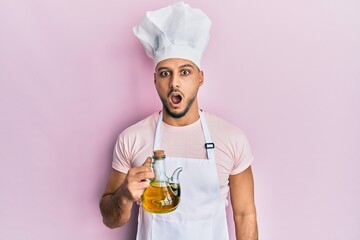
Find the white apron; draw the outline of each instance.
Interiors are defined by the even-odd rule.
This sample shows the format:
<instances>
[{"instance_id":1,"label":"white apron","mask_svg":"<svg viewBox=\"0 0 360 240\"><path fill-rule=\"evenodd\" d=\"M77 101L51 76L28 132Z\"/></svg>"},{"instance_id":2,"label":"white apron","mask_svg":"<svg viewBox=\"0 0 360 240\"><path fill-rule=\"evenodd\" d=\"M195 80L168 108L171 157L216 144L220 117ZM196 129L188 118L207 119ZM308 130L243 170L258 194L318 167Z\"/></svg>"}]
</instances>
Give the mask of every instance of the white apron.
<instances>
[{"instance_id":1,"label":"white apron","mask_svg":"<svg viewBox=\"0 0 360 240\"><path fill-rule=\"evenodd\" d=\"M176 168L180 167L184 168L180 174L181 199L178 207L175 211L164 214L153 214L145 211L141 204L139 210L137 236L136 240L221 240L228 240L228 232L226 216L225 205L221 197L214 152L214 145L211 140L208 128L202 112L200 110L200 118L205 140L207 144L207 155L208 159L201 159L166 157L165 165L167 176L170 176ZM161 111L157 126L155 135L154 150L162 149L160 143L161 139L162 119L162 113Z\"/></svg>"}]
</instances>

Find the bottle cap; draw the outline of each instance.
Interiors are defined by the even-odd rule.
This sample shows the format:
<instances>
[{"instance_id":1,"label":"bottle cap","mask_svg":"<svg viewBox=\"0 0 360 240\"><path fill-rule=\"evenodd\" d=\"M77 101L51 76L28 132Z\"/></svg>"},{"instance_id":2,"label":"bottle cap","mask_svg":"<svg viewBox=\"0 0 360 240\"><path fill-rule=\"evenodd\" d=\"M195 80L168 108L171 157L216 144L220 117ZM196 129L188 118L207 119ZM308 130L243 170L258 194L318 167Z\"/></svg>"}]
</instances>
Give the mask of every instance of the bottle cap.
<instances>
[{"instance_id":1,"label":"bottle cap","mask_svg":"<svg viewBox=\"0 0 360 240\"><path fill-rule=\"evenodd\" d=\"M154 152L154 159L160 159L165 157L165 151L163 150L154 150L153 154Z\"/></svg>"}]
</instances>

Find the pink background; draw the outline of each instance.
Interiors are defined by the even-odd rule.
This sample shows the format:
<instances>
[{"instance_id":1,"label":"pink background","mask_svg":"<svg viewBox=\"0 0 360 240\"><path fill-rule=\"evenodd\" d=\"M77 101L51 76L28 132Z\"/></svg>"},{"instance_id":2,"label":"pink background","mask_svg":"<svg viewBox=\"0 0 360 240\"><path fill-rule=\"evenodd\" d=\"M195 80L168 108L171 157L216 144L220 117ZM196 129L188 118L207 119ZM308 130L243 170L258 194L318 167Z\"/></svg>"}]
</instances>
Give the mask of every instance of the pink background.
<instances>
[{"instance_id":1,"label":"pink background","mask_svg":"<svg viewBox=\"0 0 360 240\"><path fill-rule=\"evenodd\" d=\"M153 66L139 43L133 35L131 27L139 23L146 10L160 8L175 1L167 1L33 0L1 0L0 6L0 191L0 239L23 240L134 239L136 219L121 229L109 230L102 224L98 203L111 168L112 149L117 136L124 128L161 108L152 80ZM202 108L219 115L244 129L250 140L256 160L253 166L255 181L260 238L264 240L296 240L311 239L334 240L360 240L360 2L356 0L315 0L293 1L284 0L234 1L216 1L194 0L189 3L204 10L213 21L210 43L204 57L203 65L206 81L200 92L200 104ZM233 226L230 225L230 234L234 240Z\"/></svg>"}]
</instances>

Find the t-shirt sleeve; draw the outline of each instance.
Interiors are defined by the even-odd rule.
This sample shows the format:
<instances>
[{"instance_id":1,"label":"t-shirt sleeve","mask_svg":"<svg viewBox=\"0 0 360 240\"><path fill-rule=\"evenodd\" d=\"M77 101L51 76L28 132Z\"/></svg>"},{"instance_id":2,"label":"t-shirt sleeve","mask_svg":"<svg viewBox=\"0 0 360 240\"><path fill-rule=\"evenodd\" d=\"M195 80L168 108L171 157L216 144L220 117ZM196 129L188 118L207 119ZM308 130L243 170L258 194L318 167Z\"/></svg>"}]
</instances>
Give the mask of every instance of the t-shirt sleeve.
<instances>
[{"instance_id":1,"label":"t-shirt sleeve","mask_svg":"<svg viewBox=\"0 0 360 240\"><path fill-rule=\"evenodd\" d=\"M243 132L237 139L235 146L235 160L233 169L230 174L233 175L237 174L247 169L252 163L254 159L254 157L251 151L250 145L248 140L245 134Z\"/></svg>"},{"instance_id":2,"label":"t-shirt sleeve","mask_svg":"<svg viewBox=\"0 0 360 240\"><path fill-rule=\"evenodd\" d=\"M123 173L127 173L130 168L131 168L131 164L128 152L126 148L126 146L124 136L123 134L120 134L115 144L113 155L112 168Z\"/></svg>"}]
</instances>

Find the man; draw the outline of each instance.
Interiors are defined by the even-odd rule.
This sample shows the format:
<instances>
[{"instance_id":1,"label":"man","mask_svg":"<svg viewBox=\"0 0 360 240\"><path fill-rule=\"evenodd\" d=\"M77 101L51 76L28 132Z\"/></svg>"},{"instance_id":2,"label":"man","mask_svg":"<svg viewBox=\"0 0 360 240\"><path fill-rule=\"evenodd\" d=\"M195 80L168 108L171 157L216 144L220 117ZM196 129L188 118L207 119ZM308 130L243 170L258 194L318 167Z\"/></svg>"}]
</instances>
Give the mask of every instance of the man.
<instances>
[{"instance_id":1,"label":"man","mask_svg":"<svg viewBox=\"0 0 360 240\"><path fill-rule=\"evenodd\" d=\"M245 135L240 129L213 115L199 109L197 97L198 90L204 84L204 74L200 67L200 60L208 41L211 21L201 10L192 8L188 5L181 2L152 12L148 12L140 25L134 28L135 35L140 39L148 54L155 62L154 85L163 104L163 110L156 113L128 128L120 134L114 150L113 169L100 203L104 224L110 228L120 227L130 219L133 202L139 202L142 194L149 185L148 179L155 177L150 166L152 150L165 149L167 162L184 168L180 176L181 192L181 200L177 209L173 212L165 214L153 214L145 211L140 203L137 237L138 240L160 240L164 239L185 240L228 240L228 233L225 209L229 190L232 202L237 240L253 240L258 238L253 181L251 166L253 158Z\"/></svg>"}]
</instances>

